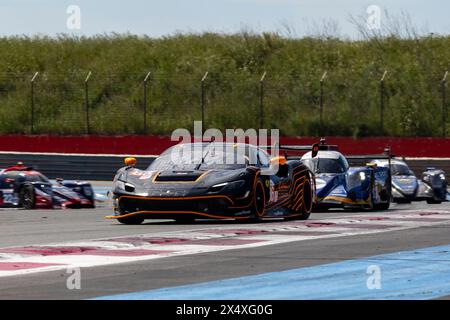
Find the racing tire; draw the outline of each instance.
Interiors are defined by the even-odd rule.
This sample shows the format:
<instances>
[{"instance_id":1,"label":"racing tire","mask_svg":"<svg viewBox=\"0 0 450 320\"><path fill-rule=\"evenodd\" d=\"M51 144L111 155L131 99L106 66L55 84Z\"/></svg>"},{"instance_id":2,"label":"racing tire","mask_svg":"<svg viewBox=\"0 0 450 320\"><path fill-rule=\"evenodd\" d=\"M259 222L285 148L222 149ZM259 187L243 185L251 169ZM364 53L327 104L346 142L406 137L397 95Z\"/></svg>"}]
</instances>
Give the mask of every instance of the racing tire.
<instances>
[{"instance_id":1,"label":"racing tire","mask_svg":"<svg viewBox=\"0 0 450 320\"><path fill-rule=\"evenodd\" d=\"M189 224L195 222L195 218L189 217L184 217L182 218L178 218L174 219L176 223L183 224Z\"/></svg>"},{"instance_id":2,"label":"racing tire","mask_svg":"<svg viewBox=\"0 0 450 320\"><path fill-rule=\"evenodd\" d=\"M138 225L142 224L144 220L143 218L135 217L128 217L124 218L120 218L116 219L122 224L129 225Z\"/></svg>"},{"instance_id":3,"label":"racing tire","mask_svg":"<svg viewBox=\"0 0 450 320\"><path fill-rule=\"evenodd\" d=\"M382 203L374 205L374 210L388 210L390 206L390 201L389 201L385 203Z\"/></svg>"},{"instance_id":4,"label":"racing tire","mask_svg":"<svg viewBox=\"0 0 450 320\"><path fill-rule=\"evenodd\" d=\"M371 211L376 210L376 206L374 202L373 197L375 179L373 173L371 175L370 189L369 196L369 203L365 205L362 205L361 208L364 211Z\"/></svg>"},{"instance_id":5,"label":"racing tire","mask_svg":"<svg viewBox=\"0 0 450 320\"><path fill-rule=\"evenodd\" d=\"M313 206L313 189L311 183L311 178L308 172L303 181L303 186L298 192L293 199L300 199L302 196L301 205L296 207L294 202L294 206L291 210L292 217L287 218L287 220L307 220L310 216Z\"/></svg>"},{"instance_id":6,"label":"racing tire","mask_svg":"<svg viewBox=\"0 0 450 320\"><path fill-rule=\"evenodd\" d=\"M35 191L33 186L31 185L25 185L20 189L19 196L19 206L23 207L25 209L34 209L35 205Z\"/></svg>"},{"instance_id":7,"label":"racing tire","mask_svg":"<svg viewBox=\"0 0 450 320\"><path fill-rule=\"evenodd\" d=\"M392 194L391 189L392 191L391 182L391 178L389 174L389 181L387 185L386 190L383 190L380 194L380 198L384 200L386 200L386 202L384 203L375 204L374 209L375 210L381 210L379 211L388 210L390 207L390 205L392 201Z\"/></svg>"},{"instance_id":8,"label":"racing tire","mask_svg":"<svg viewBox=\"0 0 450 320\"><path fill-rule=\"evenodd\" d=\"M398 204L411 204L412 201L408 199L395 199L394 202Z\"/></svg>"},{"instance_id":9,"label":"racing tire","mask_svg":"<svg viewBox=\"0 0 450 320\"><path fill-rule=\"evenodd\" d=\"M430 199L428 199L426 200L427 204L440 204L443 202L439 200Z\"/></svg>"},{"instance_id":10,"label":"racing tire","mask_svg":"<svg viewBox=\"0 0 450 320\"><path fill-rule=\"evenodd\" d=\"M255 184L255 186L253 192L253 197L251 209L251 216L250 220L253 222L257 222L262 221L263 218L265 214L266 200L266 191L264 187L264 183L262 179L258 178Z\"/></svg>"}]
</instances>

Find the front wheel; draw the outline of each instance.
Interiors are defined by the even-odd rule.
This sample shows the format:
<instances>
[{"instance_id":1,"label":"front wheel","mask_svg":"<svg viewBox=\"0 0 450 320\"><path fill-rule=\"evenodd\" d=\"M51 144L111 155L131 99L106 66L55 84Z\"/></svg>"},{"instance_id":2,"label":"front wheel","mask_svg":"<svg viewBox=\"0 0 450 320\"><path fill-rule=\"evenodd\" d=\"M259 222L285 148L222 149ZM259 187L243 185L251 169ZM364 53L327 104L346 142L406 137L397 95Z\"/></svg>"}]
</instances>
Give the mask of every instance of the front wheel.
<instances>
[{"instance_id":1,"label":"front wheel","mask_svg":"<svg viewBox=\"0 0 450 320\"><path fill-rule=\"evenodd\" d=\"M19 196L20 207L21 206L25 209L34 209L35 205L35 191L33 186L31 185L24 185L20 191Z\"/></svg>"},{"instance_id":2,"label":"front wheel","mask_svg":"<svg viewBox=\"0 0 450 320\"><path fill-rule=\"evenodd\" d=\"M427 204L441 204L441 201L432 199L428 199L426 200Z\"/></svg>"},{"instance_id":3,"label":"front wheel","mask_svg":"<svg viewBox=\"0 0 450 320\"><path fill-rule=\"evenodd\" d=\"M392 201L392 195L391 178L389 174L388 180L386 184L385 189L382 190L379 195L381 200L386 201L383 203L379 203L374 205L374 210L388 210Z\"/></svg>"},{"instance_id":4,"label":"front wheel","mask_svg":"<svg viewBox=\"0 0 450 320\"><path fill-rule=\"evenodd\" d=\"M411 200L405 199L394 199L394 203L401 204L411 204Z\"/></svg>"},{"instance_id":5,"label":"front wheel","mask_svg":"<svg viewBox=\"0 0 450 320\"><path fill-rule=\"evenodd\" d=\"M258 178L255 185L253 192L253 200L251 209L252 221L256 222L261 221L265 213L266 201L266 194L263 181L262 179Z\"/></svg>"},{"instance_id":6,"label":"front wheel","mask_svg":"<svg viewBox=\"0 0 450 320\"><path fill-rule=\"evenodd\" d=\"M390 201L389 201L385 203L382 203L374 205L374 210L388 210L390 206Z\"/></svg>"},{"instance_id":7,"label":"front wheel","mask_svg":"<svg viewBox=\"0 0 450 320\"><path fill-rule=\"evenodd\" d=\"M180 217L182 218L177 218L175 219L176 223L183 224L189 224L195 222L195 218L189 217Z\"/></svg>"},{"instance_id":8,"label":"front wheel","mask_svg":"<svg viewBox=\"0 0 450 320\"><path fill-rule=\"evenodd\" d=\"M120 218L116 219L122 224L129 225L139 225L143 223L144 219L137 217L127 217L125 218Z\"/></svg>"}]
</instances>

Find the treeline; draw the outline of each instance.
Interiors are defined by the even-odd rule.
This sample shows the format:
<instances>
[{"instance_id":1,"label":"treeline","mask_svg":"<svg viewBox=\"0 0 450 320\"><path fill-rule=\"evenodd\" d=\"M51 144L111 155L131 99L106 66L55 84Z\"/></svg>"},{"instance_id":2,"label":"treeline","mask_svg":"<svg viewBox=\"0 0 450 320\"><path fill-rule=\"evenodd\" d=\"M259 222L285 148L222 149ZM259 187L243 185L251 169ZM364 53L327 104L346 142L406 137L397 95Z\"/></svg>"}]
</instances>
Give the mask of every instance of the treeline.
<instances>
[{"instance_id":1,"label":"treeline","mask_svg":"<svg viewBox=\"0 0 450 320\"><path fill-rule=\"evenodd\" d=\"M34 133L77 134L86 132L88 120L90 133L109 134L169 134L178 127L191 128L194 120L201 120L201 80L208 71L204 84L204 105L206 126L220 128L259 128L261 123L267 128L280 128L282 135L333 135L356 136L386 135L405 136L441 136L443 118L441 80L450 66L450 37L432 35L408 39L393 36L372 38L360 41L352 41L329 37L295 39L267 33L261 35L248 32L231 35L209 33L201 34L181 34L158 39L128 35L103 35L89 38L68 36L28 38L24 36L0 38L0 133L30 133L32 120ZM381 125L380 79L386 70L383 121ZM144 79L148 73L147 96L145 101ZM323 105L323 119L320 123L320 105L322 99ZM32 99L31 78L38 72L34 82ZM326 75L321 86L320 81L326 70ZM84 83L89 72L92 76ZM263 83L260 78L266 73ZM32 105L35 113L31 117Z\"/></svg>"}]
</instances>

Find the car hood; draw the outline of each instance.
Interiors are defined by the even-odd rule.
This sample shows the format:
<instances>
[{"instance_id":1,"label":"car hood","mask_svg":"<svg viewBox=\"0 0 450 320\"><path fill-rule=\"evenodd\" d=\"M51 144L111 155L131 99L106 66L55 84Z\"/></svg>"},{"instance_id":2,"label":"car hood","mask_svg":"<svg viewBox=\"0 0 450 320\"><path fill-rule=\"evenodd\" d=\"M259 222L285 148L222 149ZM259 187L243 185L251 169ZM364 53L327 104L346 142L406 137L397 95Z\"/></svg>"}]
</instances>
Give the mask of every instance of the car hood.
<instances>
[{"instance_id":1,"label":"car hood","mask_svg":"<svg viewBox=\"0 0 450 320\"><path fill-rule=\"evenodd\" d=\"M227 170L194 170L178 171L174 170L156 171L148 171L136 169L127 170L127 172L118 178L135 187L135 194L143 196L177 196L196 195L204 193L211 187L215 185L227 182L239 180L249 180L247 175L251 174L250 170L245 169Z\"/></svg>"},{"instance_id":2,"label":"car hood","mask_svg":"<svg viewBox=\"0 0 450 320\"><path fill-rule=\"evenodd\" d=\"M417 178L414 176L392 176L392 183L395 188L403 192L404 193L411 194L415 192L418 186Z\"/></svg>"},{"instance_id":3,"label":"car hood","mask_svg":"<svg viewBox=\"0 0 450 320\"><path fill-rule=\"evenodd\" d=\"M323 188L338 175L336 174L316 174L316 179L315 177L316 185L316 189L319 190Z\"/></svg>"}]
</instances>

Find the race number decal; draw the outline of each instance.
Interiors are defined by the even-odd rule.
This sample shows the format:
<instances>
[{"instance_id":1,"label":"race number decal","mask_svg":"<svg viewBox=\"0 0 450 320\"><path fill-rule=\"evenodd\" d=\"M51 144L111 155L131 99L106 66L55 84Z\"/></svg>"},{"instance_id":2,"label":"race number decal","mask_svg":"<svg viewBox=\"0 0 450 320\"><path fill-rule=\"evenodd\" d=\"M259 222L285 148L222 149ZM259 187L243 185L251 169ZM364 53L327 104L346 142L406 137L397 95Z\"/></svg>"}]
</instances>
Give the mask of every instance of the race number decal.
<instances>
[{"instance_id":1,"label":"race number decal","mask_svg":"<svg viewBox=\"0 0 450 320\"><path fill-rule=\"evenodd\" d=\"M3 191L3 202L9 204L15 203L16 201L13 191L12 190L10 191Z\"/></svg>"}]
</instances>

